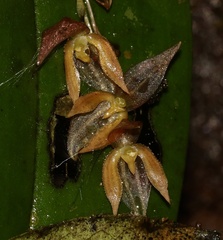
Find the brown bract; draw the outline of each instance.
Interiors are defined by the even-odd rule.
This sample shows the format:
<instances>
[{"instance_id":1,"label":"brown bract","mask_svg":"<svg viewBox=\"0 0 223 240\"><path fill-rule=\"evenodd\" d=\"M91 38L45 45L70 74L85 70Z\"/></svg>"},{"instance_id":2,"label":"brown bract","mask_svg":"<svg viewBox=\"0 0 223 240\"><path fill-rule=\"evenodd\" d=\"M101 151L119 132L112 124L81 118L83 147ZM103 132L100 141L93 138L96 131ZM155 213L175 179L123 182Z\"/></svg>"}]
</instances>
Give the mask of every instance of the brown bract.
<instances>
[{"instance_id":1,"label":"brown bract","mask_svg":"<svg viewBox=\"0 0 223 240\"><path fill-rule=\"evenodd\" d=\"M96 0L97 2L107 10L109 10L112 4L112 0Z\"/></svg>"},{"instance_id":2,"label":"brown bract","mask_svg":"<svg viewBox=\"0 0 223 240\"><path fill-rule=\"evenodd\" d=\"M63 18L62 20L53 26L43 32L42 36L42 40L37 61L37 65L40 65L49 54L58 44L72 36L81 32L89 32L89 30L85 24L86 23L75 21L69 18Z\"/></svg>"}]
</instances>

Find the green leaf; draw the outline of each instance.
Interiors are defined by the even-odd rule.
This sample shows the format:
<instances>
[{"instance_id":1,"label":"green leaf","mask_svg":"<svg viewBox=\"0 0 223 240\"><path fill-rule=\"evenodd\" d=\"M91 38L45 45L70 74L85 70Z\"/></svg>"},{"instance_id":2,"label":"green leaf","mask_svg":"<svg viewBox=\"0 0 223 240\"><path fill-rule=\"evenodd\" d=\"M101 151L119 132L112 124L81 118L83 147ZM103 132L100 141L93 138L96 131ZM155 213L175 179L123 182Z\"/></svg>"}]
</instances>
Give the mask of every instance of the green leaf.
<instances>
[{"instance_id":1,"label":"green leaf","mask_svg":"<svg viewBox=\"0 0 223 240\"><path fill-rule=\"evenodd\" d=\"M1 1L0 6L0 27L1 31L0 46L0 57L1 61L0 82L0 154L1 158L0 165L0 238L5 239L27 229L29 224L30 212L32 205L32 198L34 179L34 167L36 147L37 105L38 96L37 91L36 79L32 77L32 73L28 71L23 74L22 72L18 73L21 69L25 71L36 51L36 36L34 7L33 2L28 0L23 0L18 3L15 1ZM21 78L18 76L22 74Z\"/></svg>"},{"instance_id":2,"label":"green leaf","mask_svg":"<svg viewBox=\"0 0 223 240\"><path fill-rule=\"evenodd\" d=\"M78 20L74 1L38 0L34 1L22 0L18 5L14 0L1 1L0 15L1 35L0 42L1 72L0 99L0 140L1 144L0 153L2 159L0 163L0 191L1 195L0 204L1 208L0 219L1 240L27 230L29 226L36 227L58 222L75 217L104 213L111 213L111 208L105 196L101 181L101 171L104 158L109 150L85 154L81 157L82 165L81 174L77 183L69 182L61 189L54 188L50 182L49 169L50 156L49 151L49 120L52 113L54 98L66 91L63 61L63 50L62 45L54 52L37 72L29 72L27 66L34 55L40 40L41 32L66 16ZM163 164L169 183L169 189L171 200L171 206L167 205L159 194L153 189L149 205L148 216L153 217L168 217L176 220L178 210L182 183L189 121L191 58L191 29L189 1L185 0L164 1L148 0L140 1L114 0L111 10L107 12L95 3L92 4L98 26L102 35L106 36L111 43L117 45L121 51L120 62L124 71L135 64L147 58L155 55L165 50L178 42L182 40L182 46L180 52L172 63L166 76L168 83L168 89L162 96L159 102L152 110L152 121L163 151ZM14 75L21 69L27 70L20 78ZM127 208L122 205L119 212L128 212Z\"/></svg>"}]
</instances>

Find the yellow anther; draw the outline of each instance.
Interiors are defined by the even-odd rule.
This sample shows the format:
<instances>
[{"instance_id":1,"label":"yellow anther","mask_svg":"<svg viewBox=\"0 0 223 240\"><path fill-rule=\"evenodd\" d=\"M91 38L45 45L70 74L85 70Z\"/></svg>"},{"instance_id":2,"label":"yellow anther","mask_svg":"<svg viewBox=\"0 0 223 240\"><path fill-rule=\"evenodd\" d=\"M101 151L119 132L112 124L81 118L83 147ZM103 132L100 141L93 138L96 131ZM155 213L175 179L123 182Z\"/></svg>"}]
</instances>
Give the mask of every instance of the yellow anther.
<instances>
[{"instance_id":1,"label":"yellow anther","mask_svg":"<svg viewBox=\"0 0 223 240\"><path fill-rule=\"evenodd\" d=\"M127 111L125 109L126 103L124 99L119 97L116 98L113 98L115 99L111 101L111 106L107 112L105 114L103 118L104 118L104 119L109 117L113 115L115 113Z\"/></svg>"},{"instance_id":2,"label":"yellow anther","mask_svg":"<svg viewBox=\"0 0 223 240\"><path fill-rule=\"evenodd\" d=\"M74 44L75 57L80 60L84 62L90 62L90 57L87 53L88 50L89 52L88 42L86 36L80 36L76 38L75 37Z\"/></svg>"},{"instance_id":3,"label":"yellow anther","mask_svg":"<svg viewBox=\"0 0 223 240\"><path fill-rule=\"evenodd\" d=\"M116 105L122 108L126 107L126 101L122 98L119 97L115 98L115 105Z\"/></svg>"}]
</instances>

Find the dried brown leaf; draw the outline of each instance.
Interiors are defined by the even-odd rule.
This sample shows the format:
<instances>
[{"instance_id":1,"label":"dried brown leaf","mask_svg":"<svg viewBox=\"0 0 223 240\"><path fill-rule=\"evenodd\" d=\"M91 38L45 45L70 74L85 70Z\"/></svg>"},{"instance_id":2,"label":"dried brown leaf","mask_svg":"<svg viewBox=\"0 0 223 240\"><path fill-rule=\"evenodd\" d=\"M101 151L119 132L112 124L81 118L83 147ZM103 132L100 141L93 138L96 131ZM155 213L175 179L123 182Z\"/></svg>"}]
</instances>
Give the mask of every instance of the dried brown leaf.
<instances>
[{"instance_id":1,"label":"dried brown leaf","mask_svg":"<svg viewBox=\"0 0 223 240\"><path fill-rule=\"evenodd\" d=\"M89 30L85 24L84 23L75 21L69 18L64 18L59 22L57 23L53 26L48 29L45 30L42 35L42 39L40 48L37 60L37 65L41 65L44 60L55 47L63 41L69 38L70 37L75 35L81 32L89 32Z\"/></svg>"}]
</instances>

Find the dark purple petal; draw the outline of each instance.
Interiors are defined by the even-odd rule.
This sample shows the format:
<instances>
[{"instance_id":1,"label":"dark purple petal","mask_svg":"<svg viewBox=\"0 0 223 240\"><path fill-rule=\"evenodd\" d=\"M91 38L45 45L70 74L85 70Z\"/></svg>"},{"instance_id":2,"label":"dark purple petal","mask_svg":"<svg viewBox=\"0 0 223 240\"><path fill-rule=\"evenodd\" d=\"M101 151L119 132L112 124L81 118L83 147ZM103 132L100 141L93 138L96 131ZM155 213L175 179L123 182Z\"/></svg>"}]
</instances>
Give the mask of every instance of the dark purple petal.
<instances>
[{"instance_id":1,"label":"dark purple petal","mask_svg":"<svg viewBox=\"0 0 223 240\"><path fill-rule=\"evenodd\" d=\"M127 110L130 111L135 109L139 107L145 103L149 101L149 100L157 91L160 87L164 78L167 68L172 59L180 47L181 43L179 43L174 46L160 54L150 59L148 59L136 65L128 70L124 76L125 82L130 94L126 94L120 91L117 92L117 95L119 95L126 100L127 104Z\"/></svg>"},{"instance_id":2,"label":"dark purple petal","mask_svg":"<svg viewBox=\"0 0 223 240\"><path fill-rule=\"evenodd\" d=\"M136 166L136 171L134 175L130 172L127 165L124 161L120 161L119 164L119 171L120 175L123 185L123 190L122 201L130 208L131 212L135 215L146 215L148 204L149 199L150 195L151 185L147 177L144 166L142 162L138 157L135 162Z\"/></svg>"}]
</instances>

